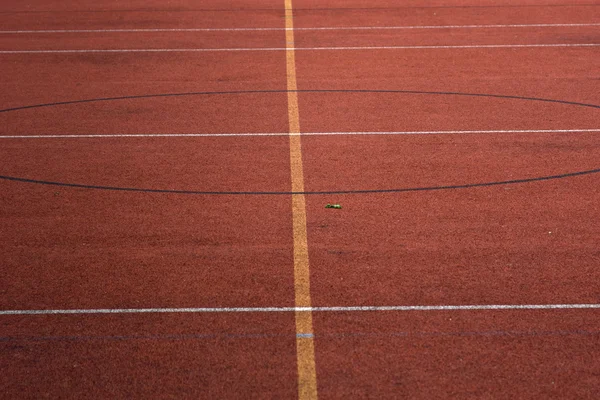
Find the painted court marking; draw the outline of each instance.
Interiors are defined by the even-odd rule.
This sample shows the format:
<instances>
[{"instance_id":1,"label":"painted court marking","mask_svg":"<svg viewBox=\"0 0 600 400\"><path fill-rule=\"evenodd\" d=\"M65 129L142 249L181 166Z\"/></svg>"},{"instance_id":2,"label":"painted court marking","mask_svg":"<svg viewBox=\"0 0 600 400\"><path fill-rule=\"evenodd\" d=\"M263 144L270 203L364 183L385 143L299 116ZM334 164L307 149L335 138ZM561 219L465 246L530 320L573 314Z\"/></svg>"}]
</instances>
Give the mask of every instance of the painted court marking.
<instances>
[{"instance_id":1,"label":"painted court marking","mask_svg":"<svg viewBox=\"0 0 600 400\"><path fill-rule=\"evenodd\" d=\"M408 30L431 29L482 29L513 28L582 27L600 26L600 23L560 23L556 24L548 23L541 23L539 24L491 24L469 25L435 25L393 26L351 26L329 27L311 27L295 28L265 27L219 28L142 28L138 29L134 28L110 29L58 29L36 30L1 30L0 34L25 34L58 33L126 33L151 32L229 32L262 31L278 31L291 30L300 31L355 30Z\"/></svg>"},{"instance_id":2,"label":"painted court marking","mask_svg":"<svg viewBox=\"0 0 600 400\"><path fill-rule=\"evenodd\" d=\"M286 65L289 133L291 185L292 189L292 215L294 267L294 280L295 302L296 307L311 308L309 259L307 235L307 222L304 189L304 181L302 157L300 119L299 113L294 44L295 40L294 36L292 0L285 0L286 54ZM312 400L318 398L312 312L304 312L296 311L295 315L298 382L298 399L303 400Z\"/></svg>"},{"instance_id":3,"label":"painted court marking","mask_svg":"<svg viewBox=\"0 0 600 400\"><path fill-rule=\"evenodd\" d=\"M558 43L556 44L501 44L479 45L435 45L393 46L369 46L315 47L254 48L160 48L138 49L61 49L39 50L1 50L0 54L58 54L81 53L154 53L177 52L233 52L256 51L313 51L368 50L388 50L411 49L427 49L431 50L440 49L465 49L486 48L490 49L511 48L555 48L562 47L566 48L589 47L599 47L600 43Z\"/></svg>"},{"instance_id":4,"label":"painted court marking","mask_svg":"<svg viewBox=\"0 0 600 400\"><path fill-rule=\"evenodd\" d=\"M0 135L0 139L71 139L94 138L133 138L156 137L261 137L273 136L277 137L286 136L349 136L372 135L451 135L469 134L501 134L524 133L569 133L600 132L600 129L558 129L536 130L459 130L437 131L385 131L381 132L375 131L339 132L294 132L254 133L250 132L246 133L191 133L187 134L183 133L133 134L83 134L79 135L75 134L53 135Z\"/></svg>"},{"instance_id":5,"label":"painted court marking","mask_svg":"<svg viewBox=\"0 0 600 400\"><path fill-rule=\"evenodd\" d=\"M442 332L420 331L365 332L322 332L317 335L321 337L341 338L348 337L354 338L359 337L468 337L474 336L485 337L531 337L554 336L569 336L573 335L584 336L595 336L600 335L600 331L596 330L524 330L509 330L471 331L446 331ZM94 341L99 340L103 341L110 340L114 341L133 340L189 340L222 338L233 339L257 339L281 337L289 337L284 333L264 333L246 334L224 333L198 333L196 334L160 334L138 335L94 335L76 336L72 335L58 336L0 336L0 342L29 342L52 341Z\"/></svg>"},{"instance_id":6,"label":"painted court marking","mask_svg":"<svg viewBox=\"0 0 600 400\"><path fill-rule=\"evenodd\" d=\"M1 310L0 315L43 315L66 314L132 314L155 313L287 313L291 312L298 313L331 312L348 312L415 311L465 311L486 310L490 311L511 310L565 310L588 309L600 309L600 304L591 303L585 304L514 304L492 305L426 305L404 306L343 306L305 307L301 306L291 307L216 307L194 308L134 308L112 309L59 309L37 310ZM299 332L303 333L313 333L311 332Z\"/></svg>"}]
</instances>

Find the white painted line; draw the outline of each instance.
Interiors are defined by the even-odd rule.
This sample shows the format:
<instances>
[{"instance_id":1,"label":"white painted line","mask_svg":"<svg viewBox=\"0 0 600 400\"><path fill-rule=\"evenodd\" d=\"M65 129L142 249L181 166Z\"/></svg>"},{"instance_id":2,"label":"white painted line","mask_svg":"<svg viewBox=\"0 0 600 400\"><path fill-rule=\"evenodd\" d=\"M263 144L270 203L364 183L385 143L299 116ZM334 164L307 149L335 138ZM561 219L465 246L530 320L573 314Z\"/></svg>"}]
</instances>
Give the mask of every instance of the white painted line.
<instances>
[{"instance_id":1,"label":"white painted line","mask_svg":"<svg viewBox=\"0 0 600 400\"><path fill-rule=\"evenodd\" d=\"M484 48L541 48L564 47L589 47L600 46L600 43L564 43L562 44L506 44L474 45L430 45L398 46L355 46L333 47L317 47L297 48L293 50L384 50L407 49L461 49Z\"/></svg>"},{"instance_id":2,"label":"white painted line","mask_svg":"<svg viewBox=\"0 0 600 400\"><path fill-rule=\"evenodd\" d=\"M263 28L157 28L137 29L133 28L113 29L62 29L50 30L10 30L0 31L0 34L27 34L50 33L123 33L166 32L228 32L263 31L285 31L287 28L273 28L265 27Z\"/></svg>"},{"instance_id":3,"label":"white painted line","mask_svg":"<svg viewBox=\"0 0 600 400\"><path fill-rule=\"evenodd\" d=\"M267 27L225 28L143 28L139 29L133 28L111 29L58 29L36 30L6 30L0 31L0 34L27 34L50 33L132 33L155 32L235 32L258 31L283 31L287 30L302 31L325 31L348 30L407 30L430 29L485 29L508 28L525 28L548 27L583 27L600 26L600 23L565 23L559 24L542 23L538 24L495 24L473 25L436 25L394 26L351 26L329 27L311 27L289 28Z\"/></svg>"},{"instance_id":4,"label":"white painted line","mask_svg":"<svg viewBox=\"0 0 600 400\"><path fill-rule=\"evenodd\" d=\"M67 138L132 138L155 137L241 137L246 136L250 137L261 136L289 136L289 133L200 133L196 134L192 133L188 134L176 134L178 133L170 134L166 133L164 134L83 134L79 135L75 134L59 135L24 135L0 136L0 139L37 139L56 138L60 139Z\"/></svg>"},{"instance_id":5,"label":"white painted line","mask_svg":"<svg viewBox=\"0 0 600 400\"><path fill-rule=\"evenodd\" d=\"M367 135L433 135L456 134L488 134L535 133L566 133L589 132L600 132L600 129L564 129L542 130L461 130L439 131L395 131L373 132L366 131L350 132L305 132L293 135L308 136L344 136ZM199 133L179 134L175 133L171 134L166 133L164 134L89 134L41 135L20 135L0 136L0 139L58 139L73 138L77 139L86 138L133 138L156 137L242 137L289 136L289 133Z\"/></svg>"},{"instance_id":6,"label":"white painted line","mask_svg":"<svg viewBox=\"0 0 600 400\"><path fill-rule=\"evenodd\" d=\"M492 49L505 48L545 48L568 47L599 47L600 43L563 43L559 44L518 44L474 45L442 45L388 46L365 46L321 47L271 48L171 48L139 49L65 49L43 50L1 50L0 54L49 54L54 53L58 54L79 53L151 53L174 52L234 52L257 51L314 51L325 50L329 51L340 50L387 50L410 49L463 49L486 48Z\"/></svg>"},{"instance_id":7,"label":"white painted line","mask_svg":"<svg viewBox=\"0 0 600 400\"><path fill-rule=\"evenodd\" d=\"M404 26L366 26L344 27L319 27L295 28L295 30L407 30L430 29L473 29L518 28L547 27L577 27L600 26L600 23L575 23L553 24L549 23L545 24L541 23L542 24L491 24L469 25L426 25Z\"/></svg>"},{"instance_id":8,"label":"white painted line","mask_svg":"<svg viewBox=\"0 0 600 400\"><path fill-rule=\"evenodd\" d=\"M67 314L131 314L154 313L278 313L301 312L355 312L378 311L462 311L485 310L558 310L591 309L600 309L600 304L537 304L529 305L442 305L394 306L350 306L328 307L217 307L195 308L135 308L113 309L59 309L37 310L0 310L0 315L44 315Z\"/></svg>"},{"instance_id":9,"label":"white painted line","mask_svg":"<svg viewBox=\"0 0 600 400\"><path fill-rule=\"evenodd\" d=\"M169 48L157 48L155 49L66 49L44 50L6 50L0 51L0 54L33 54L56 53L138 53L143 52L150 53L173 52L231 52L254 51L285 51L287 48Z\"/></svg>"}]
</instances>

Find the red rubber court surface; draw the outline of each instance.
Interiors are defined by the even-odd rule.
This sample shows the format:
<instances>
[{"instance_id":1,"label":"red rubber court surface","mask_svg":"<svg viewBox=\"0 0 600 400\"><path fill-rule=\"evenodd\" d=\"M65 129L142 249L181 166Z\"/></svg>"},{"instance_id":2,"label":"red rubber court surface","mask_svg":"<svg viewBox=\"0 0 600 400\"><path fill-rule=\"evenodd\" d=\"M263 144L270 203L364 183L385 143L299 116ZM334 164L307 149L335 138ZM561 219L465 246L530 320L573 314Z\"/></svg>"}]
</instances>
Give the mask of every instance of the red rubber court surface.
<instances>
[{"instance_id":1,"label":"red rubber court surface","mask_svg":"<svg viewBox=\"0 0 600 400\"><path fill-rule=\"evenodd\" d=\"M430 0L413 5L384 0L244 0L103 2L9 1L0 5L0 86L0 263L4 278L0 286L0 398L191 398L323 398L395 398L594 399L600 391L600 250L600 95L600 2Z\"/></svg>"}]
</instances>

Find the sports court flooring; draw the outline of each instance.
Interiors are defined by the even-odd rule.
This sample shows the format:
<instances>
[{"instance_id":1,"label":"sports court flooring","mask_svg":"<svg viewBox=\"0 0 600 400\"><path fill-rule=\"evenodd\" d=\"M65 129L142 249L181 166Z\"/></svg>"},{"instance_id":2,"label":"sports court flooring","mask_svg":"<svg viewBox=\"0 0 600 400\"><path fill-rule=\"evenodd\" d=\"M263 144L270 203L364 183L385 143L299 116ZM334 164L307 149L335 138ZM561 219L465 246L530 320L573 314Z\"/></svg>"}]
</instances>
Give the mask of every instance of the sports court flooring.
<instances>
[{"instance_id":1,"label":"sports court flooring","mask_svg":"<svg viewBox=\"0 0 600 400\"><path fill-rule=\"evenodd\" d=\"M0 292L0 398L147 399L259 399L401 399L596 399L600 390L600 4L593 0L368 0L79 0L4 0L0 6L0 259L3 277Z\"/></svg>"}]
</instances>

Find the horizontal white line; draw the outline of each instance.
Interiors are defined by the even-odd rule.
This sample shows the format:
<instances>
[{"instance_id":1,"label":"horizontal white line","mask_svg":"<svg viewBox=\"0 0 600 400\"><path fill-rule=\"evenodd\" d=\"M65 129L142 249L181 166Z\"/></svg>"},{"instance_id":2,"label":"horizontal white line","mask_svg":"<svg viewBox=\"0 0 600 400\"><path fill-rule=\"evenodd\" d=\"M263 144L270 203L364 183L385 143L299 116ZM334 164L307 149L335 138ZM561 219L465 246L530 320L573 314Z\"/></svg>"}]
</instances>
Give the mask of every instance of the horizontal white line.
<instances>
[{"instance_id":1,"label":"horizontal white line","mask_svg":"<svg viewBox=\"0 0 600 400\"><path fill-rule=\"evenodd\" d=\"M425 25L403 26L360 26L338 27L318 27L296 28L291 28L294 30L396 30L429 29L478 29L501 28L519 28L542 27L575 27L600 26L600 23L565 23L559 24L542 23L538 24L490 24L468 25Z\"/></svg>"},{"instance_id":2,"label":"horizontal white line","mask_svg":"<svg viewBox=\"0 0 600 400\"><path fill-rule=\"evenodd\" d=\"M491 134L496 133L500 134L509 133L565 133L588 132L600 132L600 129L563 129L541 130L460 130L438 131L392 131L376 132L362 131L354 132L308 132L296 134L291 134L293 136L342 136L365 135L409 135L464 134ZM175 133L171 134L167 133L163 134L78 134L52 135L22 135L0 136L0 139L47 139L55 138L59 139L68 138L133 138L156 137L241 137L245 136L252 137L257 136L261 137L270 136L290 136L291 133L279 132L281 133L199 133L179 134Z\"/></svg>"},{"instance_id":3,"label":"horizontal white line","mask_svg":"<svg viewBox=\"0 0 600 400\"><path fill-rule=\"evenodd\" d=\"M301 48L295 48L290 50L373 50L416 49L460 49L483 48L539 48L562 47L587 47L600 46L600 43L571 43L567 44L509 44L487 45L434 45L398 46L366 46L362 47L358 46L336 47L323 47Z\"/></svg>"},{"instance_id":4,"label":"horizontal white line","mask_svg":"<svg viewBox=\"0 0 600 400\"><path fill-rule=\"evenodd\" d=\"M234 52L257 51L311 51L326 50L330 51L335 50L386 50L409 49L461 49L484 48L542 48L565 47L595 47L600 46L600 43L564 43L560 44L508 44L486 45L430 45L398 46L367 46L319 47L299 47L287 48L283 47L273 48L174 48L132 49L65 49L43 50L1 50L0 54L37 54L60 53L150 53L173 52Z\"/></svg>"},{"instance_id":5,"label":"horizontal white line","mask_svg":"<svg viewBox=\"0 0 600 400\"><path fill-rule=\"evenodd\" d=\"M133 28L111 29L59 29L37 30L6 30L0 31L0 34L26 34L49 33L122 33L155 32L230 32L263 31L284 31L289 30L300 31L355 30L407 30L430 29L484 29L507 28L563 27L577 27L600 26L600 23L565 23L559 24L542 23L538 24L495 24L473 25L422 25L408 26L351 26L329 27L302 27L294 28L272 27L220 28L144 28L137 29Z\"/></svg>"},{"instance_id":6,"label":"horizontal white line","mask_svg":"<svg viewBox=\"0 0 600 400\"><path fill-rule=\"evenodd\" d=\"M56 53L136 53L145 52L149 53L172 52L232 52L255 51L284 51L288 49L284 48L152 48L150 49L65 49L43 50L4 50L0 51L0 54L33 54Z\"/></svg>"},{"instance_id":7,"label":"horizontal white line","mask_svg":"<svg viewBox=\"0 0 600 400\"><path fill-rule=\"evenodd\" d=\"M37 139L56 138L60 139L65 138L133 138L156 137L241 137L246 136L250 137L261 136L290 136L290 133L204 133L176 134L178 133L170 134L167 133L163 134L85 134L47 135L24 135L0 136L0 139Z\"/></svg>"},{"instance_id":8,"label":"horizontal white line","mask_svg":"<svg viewBox=\"0 0 600 400\"><path fill-rule=\"evenodd\" d=\"M536 305L436 305L428 306L424 305L416 306L350 306L328 307L217 307L195 308L135 308L113 309L60 309L38 310L0 310L0 315L40 315L63 314L122 314L155 313L267 313L310 312L353 312L376 311L448 311L493 310L551 310L560 309L564 310L583 309L600 309L600 304L540 304Z\"/></svg>"}]
</instances>

